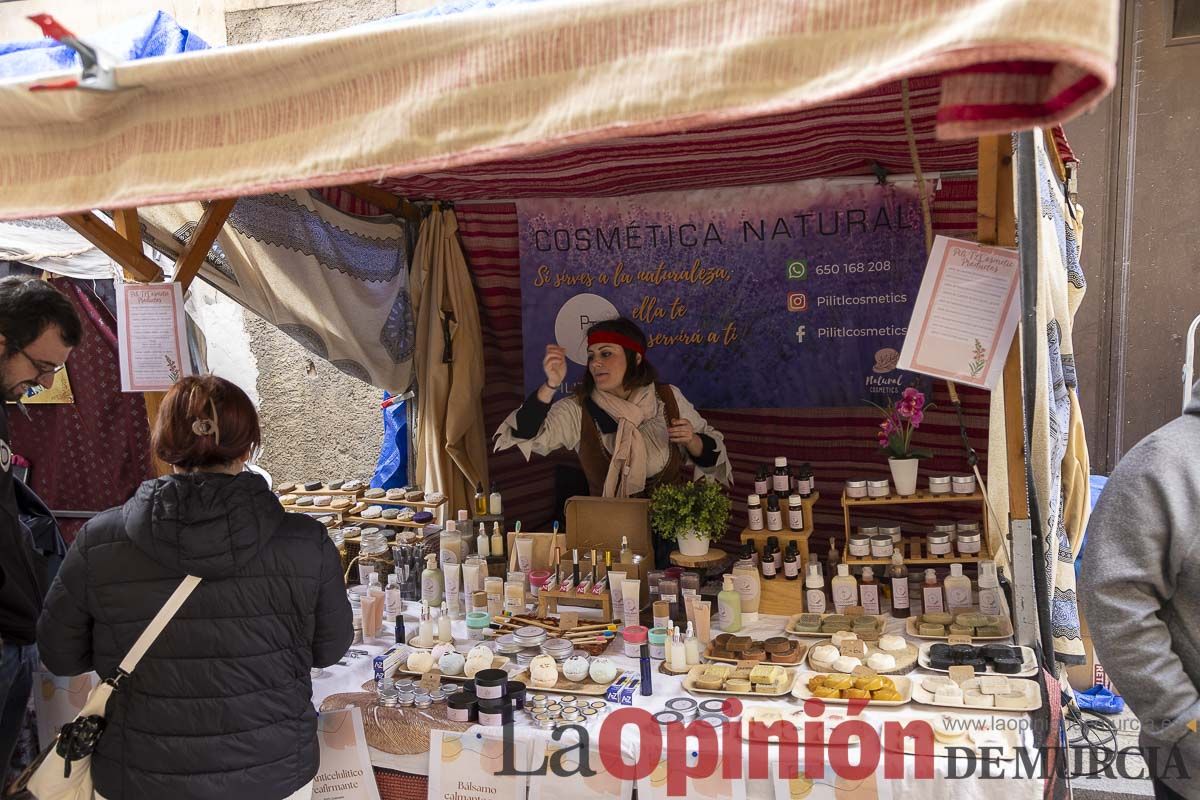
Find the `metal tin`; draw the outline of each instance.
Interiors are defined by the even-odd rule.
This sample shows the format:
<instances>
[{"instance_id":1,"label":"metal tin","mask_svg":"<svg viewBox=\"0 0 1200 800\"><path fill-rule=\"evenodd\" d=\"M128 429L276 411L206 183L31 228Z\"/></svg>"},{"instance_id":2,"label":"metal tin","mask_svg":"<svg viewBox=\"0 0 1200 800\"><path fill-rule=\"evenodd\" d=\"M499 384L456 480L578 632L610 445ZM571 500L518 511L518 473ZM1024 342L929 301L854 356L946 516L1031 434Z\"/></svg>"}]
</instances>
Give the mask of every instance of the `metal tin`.
<instances>
[{"instance_id":1,"label":"metal tin","mask_svg":"<svg viewBox=\"0 0 1200 800\"><path fill-rule=\"evenodd\" d=\"M558 704L564 707L572 707L576 705L577 701L575 697L570 695L561 695L558 700Z\"/></svg>"},{"instance_id":2,"label":"metal tin","mask_svg":"<svg viewBox=\"0 0 1200 800\"><path fill-rule=\"evenodd\" d=\"M975 532L959 534L956 541L956 548L959 553L965 555L970 555L979 554L981 550L981 534Z\"/></svg>"},{"instance_id":3,"label":"metal tin","mask_svg":"<svg viewBox=\"0 0 1200 800\"><path fill-rule=\"evenodd\" d=\"M420 709L425 709L430 708L432 704L432 700L430 694L420 694L415 697L414 702L414 707Z\"/></svg>"},{"instance_id":4,"label":"metal tin","mask_svg":"<svg viewBox=\"0 0 1200 800\"><path fill-rule=\"evenodd\" d=\"M414 683L411 679L397 679L394 683L394 687L398 692L409 691L413 691Z\"/></svg>"},{"instance_id":5,"label":"metal tin","mask_svg":"<svg viewBox=\"0 0 1200 800\"><path fill-rule=\"evenodd\" d=\"M667 701L666 706L667 709L678 713L682 716L685 723L692 721L698 715L698 704L694 699L683 697L676 697Z\"/></svg>"},{"instance_id":6,"label":"metal tin","mask_svg":"<svg viewBox=\"0 0 1200 800\"><path fill-rule=\"evenodd\" d=\"M725 724L731 720L723 714L711 713L698 716L696 721L712 725L715 729Z\"/></svg>"},{"instance_id":7,"label":"metal tin","mask_svg":"<svg viewBox=\"0 0 1200 800\"><path fill-rule=\"evenodd\" d=\"M868 557L871 553L871 541L873 537L861 533L851 534L848 547L850 556L861 557Z\"/></svg>"},{"instance_id":8,"label":"metal tin","mask_svg":"<svg viewBox=\"0 0 1200 800\"><path fill-rule=\"evenodd\" d=\"M957 524L952 522L950 523L938 523L934 524L932 529L934 533L940 534L953 535L957 533Z\"/></svg>"},{"instance_id":9,"label":"metal tin","mask_svg":"<svg viewBox=\"0 0 1200 800\"><path fill-rule=\"evenodd\" d=\"M599 710L590 707L582 709L581 713L584 723L589 723L599 718Z\"/></svg>"},{"instance_id":10,"label":"metal tin","mask_svg":"<svg viewBox=\"0 0 1200 800\"><path fill-rule=\"evenodd\" d=\"M718 699L707 699L699 703L699 712L702 714L723 714L725 706L726 700Z\"/></svg>"},{"instance_id":11,"label":"metal tin","mask_svg":"<svg viewBox=\"0 0 1200 800\"><path fill-rule=\"evenodd\" d=\"M430 698L433 704L437 705L446 702L446 694L441 688L435 690L430 693Z\"/></svg>"},{"instance_id":12,"label":"metal tin","mask_svg":"<svg viewBox=\"0 0 1200 800\"><path fill-rule=\"evenodd\" d=\"M678 712L670 710L664 710L654 714L653 718L656 723L664 727L668 725L677 723L681 725L684 721L683 715Z\"/></svg>"},{"instance_id":13,"label":"metal tin","mask_svg":"<svg viewBox=\"0 0 1200 800\"><path fill-rule=\"evenodd\" d=\"M929 490L930 494L947 494L951 492L952 486L951 476L929 476Z\"/></svg>"},{"instance_id":14,"label":"metal tin","mask_svg":"<svg viewBox=\"0 0 1200 800\"><path fill-rule=\"evenodd\" d=\"M508 675L504 670L494 669L487 669L477 672L474 679L477 696L481 699L497 700L503 697L508 679Z\"/></svg>"},{"instance_id":15,"label":"metal tin","mask_svg":"<svg viewBox=\"0 0 1200 800\"><path fill-rule=\"evenodd\" d=\"M545 714L536 714L533 718L536 727L542 730L553 730L555 727L555 720L547 715Z\"/></svg>"},{"instance_id":16,"label":"metal tin","mask_svg":"<svg viewBox=\"0 0 1200 800\"><path fill-rule=\"evenodd\" d=\"M902 529L900 525L892 523L893 524L882 525L878 525L879 535L888 536L894 544L900 543L902 535Z\"/></svg>"},{"instance_id":17,"label":"metal tin","mask_svg":"<svg viewBox=\"0 0 1200 800\"><path fill-rule=\"evenodd\" d=\"M891 490L889 481L885 479L883 480L872 480L867 482L867 489L868 497L875 498L882 498L890 496Z\"/></svg>"},{"instance_id":18,"label":"metal tin","mask_svg":"<svg viewBox=\"0 0 1200 800\"><path fill-rule=\"evenodd\" d=\"M949 535L943 534L938 534L930 533L926 538L928 555L933 556L949 555L952 549Z\"/></svg>"},{"instance_id":19,"label":"metal tin","mask_svg":"<svg viewBox=\"0 0 1200 800\"><path fill-rule=\"evenodd\" d=\"M546 713L556 717L561 714L563 710L563 706L558 703L554 703L546 706Z\"/></svg>"},{"instance_id":20,"label":"metal tin","mask_svg":"<svg viewBox=\"0 0 1200 800\"><path fill-rule=\"evenodd\" d=\"M852 479L847 481L845 485L846 497L867 497L867 482L863 480Z\"/></svg>"},{"instance_id":21,"label":"metal tin","mask_svg":"<svg viewBox=\"0 0 1200 800\"><path fill-rule=\"evenodd\" d=\"M879 529L877 525L866 525L858 527L858 534L869 537L879 534Z\"/></svg>"},{"instance_id":22,"label":"metal tin","mask_svg":"<svg viewBox=\"0 0 1200 800\"><path fill-rule=\"evenodd\" d=\"M886 535L881 534L876 536L870 537L870 542L869 551L871 556L877 558L890 558L893 551L893 541L891 537Z\"/></svg>"},{"instance_id":23,"label":"metal tin","mask_svg":"<svg viewBox=\"0 0 1200 800\"><path fill-rule=\"evenodd\" d=\"M409 707L413 706L415 699L415 693L411 691L398 692L397 703L399 707Z\"/></svg>"},{"instance_id":24,"label":"metal tin","mask_svg":"<svg viewBox=\"0 0 1200 800\"><path fill-rule=\"evenodd\" d=\"M976 481L974 475L964 475L962 476L953 476L952 481L952 491L956 494L973 494L976 489Z\"/></svg>"},{"instance_id":25,"label":"metal tin","mask_svg":"<svg viewBox=\"0 0 1200 800\"><path fill-rule=\"evenodd\" d=\"M545 708L549 703L549 698L543 694L535 694L527 697L527 705L534 708Z\"/></svg>"},{"instance_id":26,"label":"metal tin","mask_svg":"<svg viewBox=\"0 0 1200 800\"><path fill-rule=\"evenodd\" d=\"M980 523L975 521L967 520L963 520L955 523L955 529L958 534L967 533L976 533L980 531Z\"/></svg>"},{"instance_id":27,"label":"metal tin","mask_svg":"<svg viewBox=\"0 0 1200 800\"><path fill-rule=\"evenodd\" d=\"M603 711L608 708L608 704L602 700L594 700L588 704L588 708L594 709L596 711Z\"/></svg>"}]
</instances>

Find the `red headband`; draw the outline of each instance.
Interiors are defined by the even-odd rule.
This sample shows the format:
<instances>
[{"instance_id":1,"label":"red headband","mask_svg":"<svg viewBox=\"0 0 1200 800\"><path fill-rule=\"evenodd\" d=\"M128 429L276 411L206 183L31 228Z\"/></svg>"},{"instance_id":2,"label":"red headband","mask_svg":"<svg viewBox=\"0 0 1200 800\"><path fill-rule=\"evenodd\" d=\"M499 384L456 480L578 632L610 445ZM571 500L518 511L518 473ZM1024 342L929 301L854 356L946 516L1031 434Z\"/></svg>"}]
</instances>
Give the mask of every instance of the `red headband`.
<instances>
[{"instance_id":1,"label":"red headband","mask_svg":"<svg viewBox=\"0 0 1200 800\"><path fill-rule=\"evenodd\" d=\"M645 354L645 347L633 339L619 333L605 330L606 331L595 331L589 332L587 342L589 346L606 343L615 344L644 356Z\"/></svg>"}]
</instances>

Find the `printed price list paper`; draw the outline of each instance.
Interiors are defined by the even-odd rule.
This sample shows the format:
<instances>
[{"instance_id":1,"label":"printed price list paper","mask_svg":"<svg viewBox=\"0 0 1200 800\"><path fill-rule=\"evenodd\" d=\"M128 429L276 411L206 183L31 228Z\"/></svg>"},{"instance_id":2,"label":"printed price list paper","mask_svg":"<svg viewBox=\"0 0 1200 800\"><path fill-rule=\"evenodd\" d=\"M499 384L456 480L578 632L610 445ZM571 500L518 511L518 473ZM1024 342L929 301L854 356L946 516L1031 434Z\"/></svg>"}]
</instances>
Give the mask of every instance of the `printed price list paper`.
<instances>
[{"instance_id":1,"label":"printed price list paper","mask_svg":"<svg viewBox=\"0 0 1200 800\"><path fill-rule=\"evenodd\" d=\"M1015 251L940 236L935 239L901 353L900 368L991 390L999 380L1018 321L1019 312L1019 259Z\"/></svg>"},{"instance_id":2,"label":"printed price list paper","mask_svg":"<svg viewBox=\"0 0 1200 800\"><path fill-rule=\"evenodd\" d=\"M129 392L165 391L181 378L191 374L185 329L182 290L178 283L134 284L119 285L116 297L117 301L119 357L122 391Z\"/></svg>"}]
</instances>

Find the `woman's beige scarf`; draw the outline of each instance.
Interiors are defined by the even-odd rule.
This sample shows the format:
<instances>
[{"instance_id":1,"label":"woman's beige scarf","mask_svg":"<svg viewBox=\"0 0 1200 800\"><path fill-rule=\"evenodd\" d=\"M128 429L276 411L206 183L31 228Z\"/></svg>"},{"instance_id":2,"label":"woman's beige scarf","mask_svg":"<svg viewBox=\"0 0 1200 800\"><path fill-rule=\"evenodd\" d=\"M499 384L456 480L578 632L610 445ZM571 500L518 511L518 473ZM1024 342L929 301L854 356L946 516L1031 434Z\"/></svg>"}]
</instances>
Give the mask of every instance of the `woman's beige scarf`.
<instances>
[{"instance_id":1,"label":"woman's beige scarf","mask_svg":"<svg viewBox=\"0 0 1200 800\"><path fill-rule=\"evenodd\" d=\"M594 390L590 398L617 422L617 427L609 469L606 478L603 493L605 497L630 497L645 491L648 460L646 442L639 426L657 414L657 394L652 386L635 389L628 401L603 391Z\"/></svg>"}]
</instances>

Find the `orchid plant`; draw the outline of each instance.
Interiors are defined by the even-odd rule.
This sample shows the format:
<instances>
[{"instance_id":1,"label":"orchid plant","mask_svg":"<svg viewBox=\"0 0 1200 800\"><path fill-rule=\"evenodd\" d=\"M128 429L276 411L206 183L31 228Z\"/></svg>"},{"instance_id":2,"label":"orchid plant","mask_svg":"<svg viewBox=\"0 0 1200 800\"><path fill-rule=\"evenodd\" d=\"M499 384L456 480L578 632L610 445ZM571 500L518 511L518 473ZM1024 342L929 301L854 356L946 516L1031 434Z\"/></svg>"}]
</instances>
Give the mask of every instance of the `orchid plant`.
<instances>
[{"instance_id":1,"label":"orchid plant","mask_svg":"<svg viewBox=\"0 0 1200 800\"><path fill-rule=\"evenodd\" d=\"M886 408L871 402L883 415L884 419L877 432L877 438L881 451L895 459L919 459L932 457L932 452L928 450L913 448L911 442L913 433L922 423L925 412L935 406L931 403L927 405L925 395L919 390L913 387L908 387L903 392L899 401L890 400Z\"/></svg>"}]
</instances>

